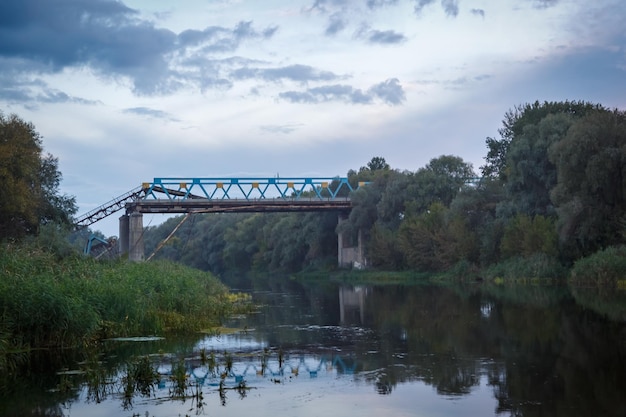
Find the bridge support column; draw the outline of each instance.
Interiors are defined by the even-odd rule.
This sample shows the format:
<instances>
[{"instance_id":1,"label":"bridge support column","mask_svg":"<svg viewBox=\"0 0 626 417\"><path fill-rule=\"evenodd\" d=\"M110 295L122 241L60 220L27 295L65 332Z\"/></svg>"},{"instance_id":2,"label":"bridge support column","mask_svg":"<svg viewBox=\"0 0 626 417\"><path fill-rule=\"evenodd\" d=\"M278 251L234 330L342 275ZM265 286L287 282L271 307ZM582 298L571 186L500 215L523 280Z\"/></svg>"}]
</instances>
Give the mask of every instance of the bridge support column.
<instances>
[{"instance_id":1,"label":"bridge support column","mask_svg":"<svg viewBox=\"0 0 626 417\"><path fill-rule=\"evenodd\" d=\"M144 252L143 229L143 214L136 212L134 212L129 215L129 261L143 261L145 258Z\"/></svg>"},{"instance_id":2,"label":"bridge support column","mask_svg":"<svg viewBox=\"0 0 626 417\"><path fill-rule=\"evenodd\" d=\"M119 218L119 253L121 257L128 255L129 249L129 217L126 213Z\"/></svg>"},{"instance_id":3,"label":"bridge support column","mask_svg":"<svg viewBox=\"0 0 626 417\"><path fill-rule=\"evenodd\" d=\"M354 238L345 232L338 232L338 267L347 267L364 268L366 265L366 260L364 254L362 242L362 232L359 230L357 238L356 246L354 246ZM348 216L342 213L340 213L338 217L338 230L341 223L347 220Z\"/></svg>"}]
</instances>

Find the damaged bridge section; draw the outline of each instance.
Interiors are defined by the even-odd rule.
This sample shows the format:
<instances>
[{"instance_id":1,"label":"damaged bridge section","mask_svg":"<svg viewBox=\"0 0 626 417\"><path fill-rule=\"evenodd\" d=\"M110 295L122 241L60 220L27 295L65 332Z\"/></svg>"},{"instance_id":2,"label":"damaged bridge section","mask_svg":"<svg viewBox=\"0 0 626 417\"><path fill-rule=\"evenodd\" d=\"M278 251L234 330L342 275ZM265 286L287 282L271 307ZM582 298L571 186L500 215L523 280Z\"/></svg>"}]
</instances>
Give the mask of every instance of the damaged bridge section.
<instances>
[{"instance_id":1,"label":"damaged bridge section","mask_svg":"<svg viewBox=\"0 0 626 417\"><path fill-rule=\"evenodd\" d=\"M211 213L296 212L333 211L338 213L338 221L344 221L352 208L350 194L365 184L350 184L347 177L301 177L229 178L224 177L210 178L178 178L157 178L138 187L79 217L74 223L77 228L89 226L99 220L124 208L126 213L119 220L120 230L119 243L121 255L128 254L129 260L138 261L144 260L143 229L143 213L182 214ZM340 267L363 260L354 254L362 254L361 248L345 247L346 240L339 236L339 252L338 256Z\"/></svg>"}]
</instances>

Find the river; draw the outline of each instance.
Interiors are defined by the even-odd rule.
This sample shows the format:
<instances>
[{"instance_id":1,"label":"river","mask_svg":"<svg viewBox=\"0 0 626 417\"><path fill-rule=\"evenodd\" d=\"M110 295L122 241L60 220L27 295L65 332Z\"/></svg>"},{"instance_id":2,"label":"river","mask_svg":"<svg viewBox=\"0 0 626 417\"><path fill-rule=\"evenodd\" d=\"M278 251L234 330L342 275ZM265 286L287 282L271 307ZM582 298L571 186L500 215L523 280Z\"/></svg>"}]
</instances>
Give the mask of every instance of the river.
<instances>
[{"instance_id":1,"label":"river","mask_svg":"<svg viewBox=\"0 0 626 417\"><path fill-rule=\"evenodd\" d=\"M251 291L259 312L230 319L219 335L162 338L145 337L106 341L97 349L35 355L30 368L4 388L0 397L0 416L100 416L169 417L201 415L214 416L517 416L626 416L626 295L540 286L493 286L446 287L425 285L403 286L346 286L330 283L303 284L286 279L275 279ZM152 385L128 385L130 370L141 358L159 375Z\"/></svg>"}]
</instances>

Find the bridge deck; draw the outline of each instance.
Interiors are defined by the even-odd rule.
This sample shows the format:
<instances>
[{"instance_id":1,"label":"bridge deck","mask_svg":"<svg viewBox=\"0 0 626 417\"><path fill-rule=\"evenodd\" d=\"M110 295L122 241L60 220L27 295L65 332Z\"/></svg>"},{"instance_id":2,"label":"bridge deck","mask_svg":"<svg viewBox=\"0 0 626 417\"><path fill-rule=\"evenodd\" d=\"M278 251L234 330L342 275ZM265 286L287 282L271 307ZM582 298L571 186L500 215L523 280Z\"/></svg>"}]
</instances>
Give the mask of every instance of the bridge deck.
<instances>
[{"instance_id":1,"label":"bridge deck","mask_svg":"<svg viewBox=\"0 0 626 417\"><path fill-rule=\"evenodd\" d=\"M312 198L284 199L280 198L272 199L227 199L221 200L198 198L172 201L168 199L148 200L141 200L126 204L127 210L145 213L191 213L249 212L288 212L311 211L350 211L352 202L347 198L322 199Z\"/></svg>"}]
</instances>

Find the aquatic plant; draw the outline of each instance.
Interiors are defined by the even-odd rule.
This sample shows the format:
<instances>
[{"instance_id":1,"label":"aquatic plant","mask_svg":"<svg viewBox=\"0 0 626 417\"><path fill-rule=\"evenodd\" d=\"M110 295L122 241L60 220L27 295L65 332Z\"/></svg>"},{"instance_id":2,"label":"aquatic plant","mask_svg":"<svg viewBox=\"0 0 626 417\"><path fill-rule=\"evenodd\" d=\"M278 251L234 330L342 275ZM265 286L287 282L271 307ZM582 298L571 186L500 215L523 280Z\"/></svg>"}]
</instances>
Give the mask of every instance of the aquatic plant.
<instances>
[{"instance_id":1,"label":"aquatic plant","mask_svg":"<svg viewBox=\"0 0 626 417\"><path fill-rule=\"evenodd\" d=\"M170 389L170 396L173 398L185 399L187 396L187 391L190 386L189 376L186 369L184 359L181 359L172 365L172 372L170 378L173 383Z\"/></svg>"},{"instance_id":2,"label":"aquatic plant","mask_svg":"<svg viewBox=\"0 0 626 417\"><path fill-rule=\"evenodd\" d=\"M268 365L269 355L269 350L266 348L264 348L263 352L260 359L261 363L261 375L264 375Z\"/></svg>"},{"instance_id":3,"label":"aquatic plant","mask_svg":"<svg viewBox=\"0 0 626 417\"><path fill-rule=\"evenodd\" d=\"M229 352L225 351L224 354L225 370L227 374L231 373L233 365L233 355Z\"/></svg>"},{"instance_id":4,"label":"aquatic plant","mask_svg":"<svg viewBox=\"0 0 626 417\"><path fill-rule=\"evenodd\" d=\"M123 384L125 388L125 395L133 396L135 392L139 392L142 396L147 397L153 394L159 381L159 376L148 356L143 356L127 365L126 374L122 379Z\"/></svg>"}]
</instances>

